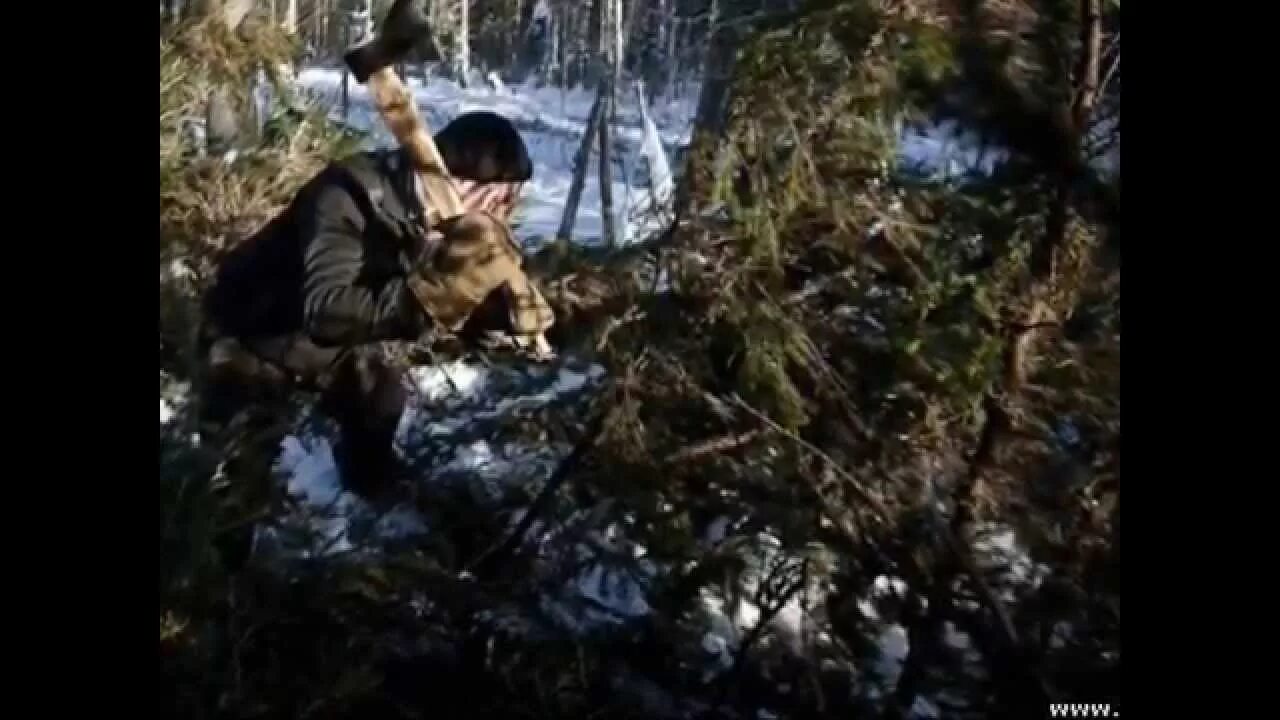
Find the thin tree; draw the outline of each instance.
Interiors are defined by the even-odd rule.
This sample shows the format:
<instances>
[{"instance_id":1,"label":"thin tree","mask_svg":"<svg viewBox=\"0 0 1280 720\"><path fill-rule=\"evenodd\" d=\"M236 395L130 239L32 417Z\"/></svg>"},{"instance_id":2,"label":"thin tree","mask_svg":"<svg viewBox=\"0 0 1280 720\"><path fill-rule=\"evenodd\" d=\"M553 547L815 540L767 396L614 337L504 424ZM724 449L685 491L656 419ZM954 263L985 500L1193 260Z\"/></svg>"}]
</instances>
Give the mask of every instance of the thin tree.
<instances>
[{"instance_id":1,"label":"thin tree","mask_svg":"<svg viewBox=\"0 0 1280 720\"><path fill-rule=\"evenodd\" d=\"M298 34L298 5L297 0L288 0L283 25L284 29L289 35L294 36ZM274 16L274 2L273 4L273 18Z\"/></svg>"},{"instance_id":2,"label":"thin tree","mask_svg":"<svg viewBox=\"0 0 1280 720\"><path fill-rule=\"evenodd\" d=\"M600 186L602 239L605 246L611 248L616 247L617 241L613 210L612 173L612 124L609 120L614 114L616 105L614 95L613 72L607 72L603 75L601 96L603 103L598 124L599 157L598 172Z\"/></svg>"},{"instance_id":3,"label":"thin tree","mask_svg":"<svg viewBox=\"0 0 1280 720\"><path fill-rule=\"evenodd\" d=\"M457 21L455 27L455 34L453 64L453 71L456 79L462 87L466 87L468 83L470 50L469 35L469 0L458 0L457 11Z\"/></svg>"},{"instance_id":4,"label":"thin tree","mask_svg":"<svg viewBox=\"0 0 1280 720\"><path fill-rule=\"evenodd\" d=\"M607 89L603 78L599 84L597 93L588 115L585 130L574 158L574 173L566 202L565 209L557 235L557 240L567 242L571 237L584 186L592 142L596 141L599 125L603 116Z\"/></svg>"},{"instance_id":5,"label":"thin tree","mask_svg":"<svg viewBox=\"0 0 1280 720\"><path fill-rule=\"evenodd\" d=\"M606 247L616 247L617 240L613 209L612 176L613 172L612 155L613 127L617 121L617 109L616 96L624 48L622 28L623 24L621 0L604 0L604 7L600 18L602 25L600 32L601 38L608 41L602 43L601 62L605 91L604 105L599 126L599 175L601 202L602 239Z\"/></svg>"},{"instance_id":6,"label":"thin tree","mask_svg":"<svg viewBox=\"0 0 1280 720\"><path fill-rule=\"evenodd\" d=\"M206 110L206 149L211 154L222 154L233 148L240 135L241 118L236 111L232 98L231 89L224 84L213 88L209 93ZM221 21L229 31L235 31L253 7L253 0L228 0L222 3L209 2L206 6L208 12L219 13Z\"/></svg>"}]
</instances>

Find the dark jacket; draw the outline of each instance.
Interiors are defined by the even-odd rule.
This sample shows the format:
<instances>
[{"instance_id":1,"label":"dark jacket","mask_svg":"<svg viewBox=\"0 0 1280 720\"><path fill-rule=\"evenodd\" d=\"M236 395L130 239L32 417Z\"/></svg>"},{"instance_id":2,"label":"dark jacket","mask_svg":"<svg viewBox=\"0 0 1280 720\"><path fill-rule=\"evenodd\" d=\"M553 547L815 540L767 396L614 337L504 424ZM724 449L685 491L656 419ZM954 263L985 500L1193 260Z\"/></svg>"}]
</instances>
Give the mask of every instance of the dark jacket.
<instances>
[{"instance_id":1,"label":"dark jacket","mask_svg":"<svg viewBox=\"0 0 1280 720\"><path fill-rule=\"evenodd\" d=\"M365 153L329 165L299 191L290 205L254 236L241 243L223 259L213 286L205 300L205 312L220 333L242 338L264 338L303 333L320 346L347 346L392 339L418 338L429 321L405 285L405 277L426 242L416 223L422 212L410 190L412 178L402 158L396 153Z\"/></svg>"}]
</instances>

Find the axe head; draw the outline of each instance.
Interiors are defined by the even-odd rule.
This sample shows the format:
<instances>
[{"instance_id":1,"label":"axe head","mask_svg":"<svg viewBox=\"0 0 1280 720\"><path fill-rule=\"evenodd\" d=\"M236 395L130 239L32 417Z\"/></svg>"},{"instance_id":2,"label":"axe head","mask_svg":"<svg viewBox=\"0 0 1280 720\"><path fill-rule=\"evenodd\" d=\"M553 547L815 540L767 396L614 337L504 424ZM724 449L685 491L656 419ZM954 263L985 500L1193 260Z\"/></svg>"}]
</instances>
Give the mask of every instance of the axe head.
<instances>
[{"instance_id":1,"label":"axe head","mask_svg":"<svg viewBox=\"0 0 1280 720\"><path fill-rule=\"evenodd\" d=\"M430 26L425 15L416 0L395 0L375 37L363 44L349 50L344 56L344 61L359 83L364 84L374 72L399 62L416 46L430 36Z\"/></svg>"}]
</instances>

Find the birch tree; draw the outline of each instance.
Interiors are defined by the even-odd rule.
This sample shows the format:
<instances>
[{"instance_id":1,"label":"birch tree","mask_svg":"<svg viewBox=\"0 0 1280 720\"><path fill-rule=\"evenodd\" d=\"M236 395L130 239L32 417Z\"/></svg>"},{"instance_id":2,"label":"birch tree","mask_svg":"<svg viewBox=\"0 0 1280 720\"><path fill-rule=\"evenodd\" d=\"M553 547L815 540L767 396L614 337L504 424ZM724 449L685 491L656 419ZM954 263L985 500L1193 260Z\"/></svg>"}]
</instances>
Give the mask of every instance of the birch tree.
<instances>
[{"instance_id":1,"label":"birch tree","mask_svg":"<svg viewBox=\"0 0 1280 720\"><path fill-rule=\"evenodd\" d=\"M632 0L628 5L630 14L624 21L622 0L609 0L609 25L612 32L612 54L611 61L612 83L612 90L615 94L622 86L621 77L625 54L625 45L624 26L629 33L632 18L640 0ZM616 118L616 103L612 103L614 108L611 116Z\"/></svg>"},{"instance_id":2,"label":"birch tree","mask_svg":"<svg viewBox=\"0 0 1280 720\"><path fill-rule=\"evenodd\" d=\"M290 35L295 37L298 33L298 4L297 0L288 0L283 24L284 29Z\"/></svg>"},{"instance_id":3,"label":"birch tree","mask_svg":"<svg viewBox=\"0 0 1280 720\"><path fill-rule=\"evenodd\" d=\"M231 88L221 84L210 91L206 109L206 149L211 154L220 154L231 150L239 139L242 119L233 101ZM205 11L218 16L225 27L234 33L253 7L253 0L227 0L223 3L216 0L210 0L205 5Z\"/></svg>"},{"instance_id":4,"label":"birch tree","mask_svg":"<svg viewBox=\"0 0 1280 720\"><path fill-rule=\"evenodd\" d=\"M456 79L464 87L468 85L470 48L469 35L469 17L470 9L469 0L457 0L453 63L453 71Z\"/></svg>"}]
</instances>

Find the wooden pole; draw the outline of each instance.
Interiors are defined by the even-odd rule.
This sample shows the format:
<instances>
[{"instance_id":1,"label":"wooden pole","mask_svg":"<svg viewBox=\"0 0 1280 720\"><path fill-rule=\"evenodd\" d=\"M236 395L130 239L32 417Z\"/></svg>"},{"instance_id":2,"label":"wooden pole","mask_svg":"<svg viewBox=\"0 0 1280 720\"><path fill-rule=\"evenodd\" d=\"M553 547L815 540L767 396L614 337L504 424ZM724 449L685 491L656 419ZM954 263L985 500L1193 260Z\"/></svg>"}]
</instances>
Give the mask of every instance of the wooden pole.
<instances>
[{"instance_id":1,"label":"wooden pole","mask_svg":"<svg viewBox=\"0 0 1280 720\"><path fill-rule=\"evenodd\" d=\"M574 172L561 224L557 233L557 240L568 241L571 237L584 185L591 146L597 141L598 127L602 117L602 108L606 90L601 81L587 120L585 131L574 158Z\"/></svg>"},{"instance_id":2,"label":"wooden pole","mask_svg":"<svg viewBox=\"0 0 1280 720\"><path fill-rule=\"evenodd\" d=\"M613 213L612 177L611 124L609 120L615 109L612 75L611 70L606 70L602 82L609 87L603 95L604 106L600 115L598 136L599 148L598 177L600 185L601 209L602 239L606 247L614 248L617 244Z\"/></svg>"}]
</instances>

